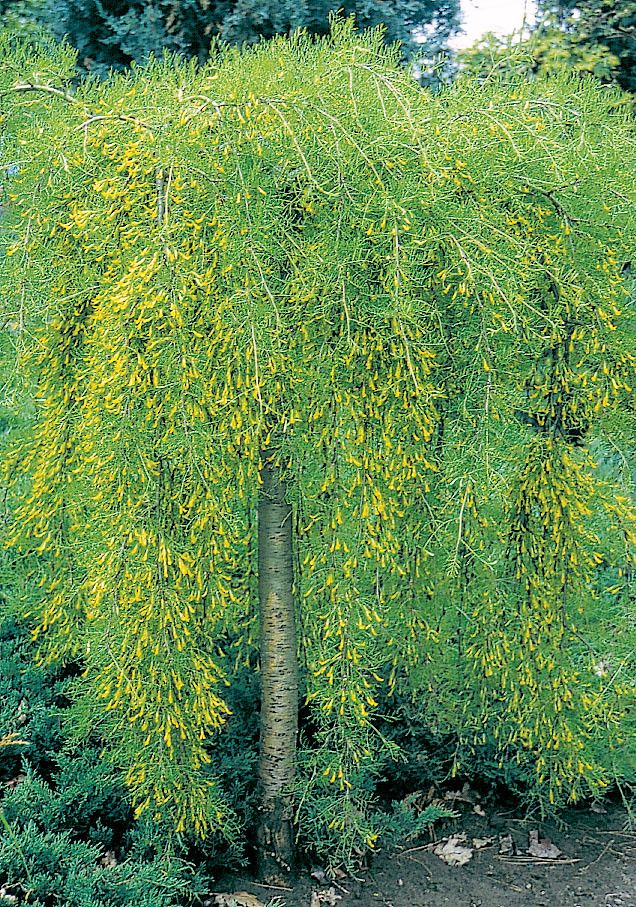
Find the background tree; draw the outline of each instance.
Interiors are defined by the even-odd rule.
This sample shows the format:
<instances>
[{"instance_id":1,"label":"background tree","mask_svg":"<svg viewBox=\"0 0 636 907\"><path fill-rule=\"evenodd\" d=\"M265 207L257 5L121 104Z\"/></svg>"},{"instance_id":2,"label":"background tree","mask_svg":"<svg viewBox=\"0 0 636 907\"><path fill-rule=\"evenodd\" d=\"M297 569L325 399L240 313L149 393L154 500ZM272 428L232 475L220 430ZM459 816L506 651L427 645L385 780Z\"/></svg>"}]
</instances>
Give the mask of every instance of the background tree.
<instances>
[{"instance_id":1,"label":"background tree","mask_svg":"<svg viewBox=\"0 0 636 907\"><path fill-rule=\"evenodd\" d=\"M437 98L419 89L377 31L360 38L340 22L327 40L277 39L244 52L229 49L203 67L168 59L72 90L75 56L66 46L49 53L7 41L2 82L4 157L13 167L2 263L6 321L18 352L18 380L34 400L35 418L5 459L16 609L30 621L46 662L80 661L85 672L76 685L77 715L107 742L107 757L122 767L138 813L167 814L178 829L226 830L234 821L214 763L214 738L231 719L223 694L240 664L259 666L285 720L269 726L289 744L263 837L280 866L288 860L291 809L307 842L345 862L375 843L383 825L371 802L376 779L398 750L382 723L395 698L417 702L421 726L449 729L468 747L523 766L527 782L547 804L597 793L615 777L618 745L632 758L633 651L624 654L610 678L594 672L609 610L629 640L635 517L629 480L619 468L601 474L591 454L591 442L623 448L633 431L634 335L625 264L634 257L633 125L611 91L570 79L461 81ZM266 654L275 630L270 614L286 634L284 673ZM300 757L295 768L295 670L303 700ZM293 660L291 605L297 623L298 665Z\"/></svg>"},{"instance_id":2,"label":"background tree","mask_svg":"<svg viewBox=\"0 0 636 907\"><path fill-rule=\"evenodd\" d=\"M43 5L43 0L3 0L0 3L0 27L16 32L31 32L38 29L37 21Z\"/></svg>"},{"instance_id":3,"label":"background tree","mask_svg":"<svg viewBox=\"0 0 636 907\"><path fill-rule=\"evenodd\" d=\"M236 44L251 43L303 27L316 36L329 32L329 14L339 11L354 16L359 29L385 25L387 42L402 41L407 54L416 48L430 58L443 49L449 36L458 25L459 0L344 0L300 0L211 0L207 2L160 0L150 3L145 0L63 0L63 2L44 2L35 10L38 21L60 39L65 37L78 51L80 64L89 70L104 73L111 67L119 67L146 59L150 53L160 56L164 50L175 51L202 61L208 57L211 42L215 39ZM4 3L8 13L16 9L16 2Z\"/></svg>"},{"instance_id":4,"label":"background tree","mask_svg":"<svg viewBox=\"0 0 636 907\"><path fill-rule=\"evenodd\" d=\"M626 91L636 92L636 3L631 0L584 0L578 3L571 0L540 0L538 26L536 32L536 52L538 65L552 70L560 64L581 71L590 72L604 81L613 81Z\"/></svg>"},{"instance_id":5,"label":"background tree","mask_svg":"<svg viewBox=\"0 0 636 907\"><path fill-rule=\"evenodd\" d=\"M636 3L631 0L585 0L581 2L552 2L545 0L538 4L538 15L533 31L521 47L513 51L507 39L491 34L484 36L472 48L458 53L459 65L474 73L483 73L493 69L523 68L534 73L551 73L562 71L591 74L606 83L614 84L629 92L636 92Z\"/></svg>"}]
</instances>

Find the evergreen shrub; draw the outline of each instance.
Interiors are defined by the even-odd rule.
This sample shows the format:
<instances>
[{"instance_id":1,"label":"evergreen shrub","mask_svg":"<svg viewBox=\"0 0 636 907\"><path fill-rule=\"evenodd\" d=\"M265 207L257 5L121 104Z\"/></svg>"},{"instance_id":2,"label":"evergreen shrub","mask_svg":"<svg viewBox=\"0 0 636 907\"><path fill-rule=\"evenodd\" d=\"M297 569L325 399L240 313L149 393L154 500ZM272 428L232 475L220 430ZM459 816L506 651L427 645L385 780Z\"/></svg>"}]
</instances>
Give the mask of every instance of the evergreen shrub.
<instances>
[{"instance_id":1,"label":"evergreen shrub","mask_svg":"<svg viewBox=\"0 0 636 907\"><path fill-rule=\"evenodd\" d=\"M65 718L69 681L56 672L34 664L34 650L25 630L9 619L0 624L0 699L3 705L0 729L0 790L0 885L10 896L38 907L63 903L67 907L110 907L139 904L145 907L172 907L189 904L210 891L211 883L201 867L196 870L186 858L188 842L180 841L152 820L136 823L120 776L100 758L101 744L95 740L73 740L68 733ZM207 866L214 866L214 858L208 853Z\"/></svg>"}]
</instances>

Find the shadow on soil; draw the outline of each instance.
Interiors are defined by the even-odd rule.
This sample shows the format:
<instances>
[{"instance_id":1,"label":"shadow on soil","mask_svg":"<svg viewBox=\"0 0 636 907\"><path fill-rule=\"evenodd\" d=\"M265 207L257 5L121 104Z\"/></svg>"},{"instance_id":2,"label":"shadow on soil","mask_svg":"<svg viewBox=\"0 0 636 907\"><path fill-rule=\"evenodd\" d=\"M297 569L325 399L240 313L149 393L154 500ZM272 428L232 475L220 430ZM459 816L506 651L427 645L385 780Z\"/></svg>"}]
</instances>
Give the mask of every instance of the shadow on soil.
<instances>
[{"instance_id":1,"label":"shadow on soil","mask_svg":"<svg viewBox=\"0 0 636 907\"><path fill-rule=\"evenodd\" d=\"M616 805L570 810L559 825L522 817L502 808L479 816L469 802L457 804L458 816L437 832L435 841L418 841L410 846L378 854L357 879L346 877L333 881L324 878L320 867L300 877L293 887L265 887L244 879L222 879L207 904L222 907L364 907L636 907L636 837L624 808Z\"/></svg>"}]
</instances>

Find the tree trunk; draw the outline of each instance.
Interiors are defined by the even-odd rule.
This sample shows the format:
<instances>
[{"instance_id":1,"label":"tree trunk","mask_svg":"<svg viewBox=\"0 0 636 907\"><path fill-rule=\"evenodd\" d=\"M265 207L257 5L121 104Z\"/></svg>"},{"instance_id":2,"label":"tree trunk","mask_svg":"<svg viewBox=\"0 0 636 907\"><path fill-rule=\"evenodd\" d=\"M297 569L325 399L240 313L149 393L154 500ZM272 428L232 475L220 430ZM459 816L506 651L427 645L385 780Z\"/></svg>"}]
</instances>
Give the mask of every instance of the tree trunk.
<instances>
[{"instance_id":1,"label":"tree trunk","mask_svg":"<svg viewBox=\"0 0 636 907\"><path fill-rule=\"evenodd\" d=\"M286 485L270 455L267 459L264 455L258 509L258 538L260 621L261 713L259 778L260 792L260 809L257 838L258 842L258 873L263 878L281 877L292 872L294 851L292 822L293 812L290 789L295 773L298 720L298 672L293 589L292 536L292 512L286 498Z\"/></svg>"}]
</instances>

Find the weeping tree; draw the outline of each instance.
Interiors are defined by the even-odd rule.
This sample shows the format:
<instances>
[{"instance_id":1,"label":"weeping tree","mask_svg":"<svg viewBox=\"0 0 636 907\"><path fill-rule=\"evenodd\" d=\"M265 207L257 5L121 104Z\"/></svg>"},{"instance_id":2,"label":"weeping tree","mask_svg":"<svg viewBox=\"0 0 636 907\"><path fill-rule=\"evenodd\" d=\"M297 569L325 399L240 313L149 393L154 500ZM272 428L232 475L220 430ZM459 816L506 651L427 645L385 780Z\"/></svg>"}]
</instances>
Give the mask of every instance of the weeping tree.
<instances>
[{"instance_id":1,"label":"weeping tree","mask_svg":"<svg viewBox=\"0 0 636 907\"><path fill-rule=\"evenodd\" d=\"M348 23L337 23L327 39L277 39L247 51L224 50L202 68L166 57L101 83L89 79L73 89L74 57L65 47L50 55L7 41L2 69L3 161L12 168L3 234L3 306L17 354L16 382L34 401L34 417L4 458L10 508L6 541L14 561L15 596L47 662L81 662L77 709L124 772L138 814L168 815L178 830L229 832L235 823L214 763L214 737L231 718L222 693L238 660L261 669L260 844L261 870L269 875L293 865L294 829L341 860L376 841L380 829L367 792L395 747L378 729L379 702L399 691L433 699L440 648L454 651L452 669L474 696L469 717L449 701L446 723L527 757L554 802L598 791L611 775L597 740L616 746L634 689L620 677L599 679L580 640L579 611L599 608L598 564L615 570L614 595L626 597L635 536L630 482L619 470L599 472L590 444L629 444L633 406L633 335L625 264L634 255L633 127L611 93L570 79L456 85L437 98L418 88L376 31L357 37ZM311 716L297 753L299 701Z\"/></svg>"}]
</instances>

